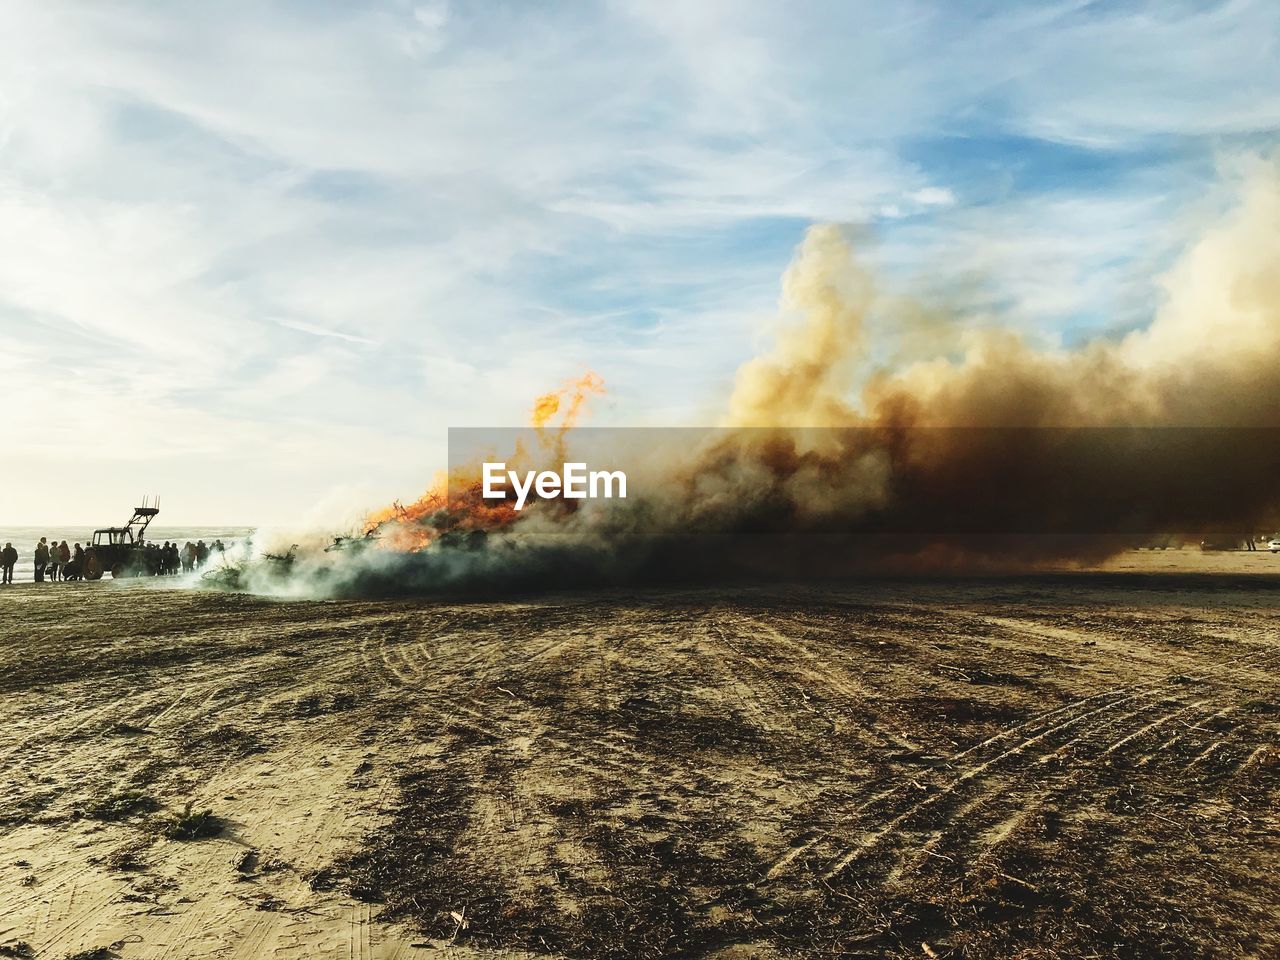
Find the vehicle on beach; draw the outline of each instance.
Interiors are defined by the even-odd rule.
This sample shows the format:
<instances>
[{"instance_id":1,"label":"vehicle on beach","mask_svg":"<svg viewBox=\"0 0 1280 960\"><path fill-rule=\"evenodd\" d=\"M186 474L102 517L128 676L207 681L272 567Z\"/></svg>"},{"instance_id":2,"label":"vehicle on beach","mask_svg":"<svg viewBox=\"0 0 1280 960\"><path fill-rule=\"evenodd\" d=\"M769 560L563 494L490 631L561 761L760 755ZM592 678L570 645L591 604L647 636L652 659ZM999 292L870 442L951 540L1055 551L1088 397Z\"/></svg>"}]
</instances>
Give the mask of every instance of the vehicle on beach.
<instances>
[{"instance_id":1,"label":"vehicle on beach","mask_svg":"<svg viewBox=\"0 0 1280 960\"><path fill-rule=\"evenodd\" d=\"M1268 541L1267 548L1273 553L1280 552L1280 537L1276 537Z\"/></svg>"},{"instance_id":2,"label":"vehicle on beach","mask_svg":"<svg viewBox=\"0 0 1280 960\"><path fill-rule=\"evenodd\" d=\"M145 497L143 505L135 508L132 517L124 526L105 528L94 531L91 542L85 551L83 577L87 580L99 580L108 570L115 579L140 575L145 572L144 543L145 532L150 523L159 512L158 501L156 505L149 505Z\"/></svg>"}]
</instances>

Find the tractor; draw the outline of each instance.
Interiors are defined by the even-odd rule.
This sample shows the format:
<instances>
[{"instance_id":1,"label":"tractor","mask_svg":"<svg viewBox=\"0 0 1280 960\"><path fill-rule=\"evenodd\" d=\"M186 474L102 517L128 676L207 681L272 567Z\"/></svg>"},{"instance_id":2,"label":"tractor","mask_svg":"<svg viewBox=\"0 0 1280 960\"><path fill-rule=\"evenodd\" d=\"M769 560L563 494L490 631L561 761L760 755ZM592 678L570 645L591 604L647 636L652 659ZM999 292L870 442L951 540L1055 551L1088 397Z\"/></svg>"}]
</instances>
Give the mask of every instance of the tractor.
<instances>
[{"instance_id":1,"label":"tractor","mask_svg":"<svg viewBox=\"0 0 1280 960\"><path fill-rule=\"evenodd\" d=\"M149 524L159 512L158 498L155 505L149 505L145 497L143 505L135 508L131 519L122 527L105 528L94 531L91 542L85 552L83 574L85 580L100 580L104 572L110 571L114 579L141 575L146 569L144 555L144 535Z\"/></svg>"}]
</instances>

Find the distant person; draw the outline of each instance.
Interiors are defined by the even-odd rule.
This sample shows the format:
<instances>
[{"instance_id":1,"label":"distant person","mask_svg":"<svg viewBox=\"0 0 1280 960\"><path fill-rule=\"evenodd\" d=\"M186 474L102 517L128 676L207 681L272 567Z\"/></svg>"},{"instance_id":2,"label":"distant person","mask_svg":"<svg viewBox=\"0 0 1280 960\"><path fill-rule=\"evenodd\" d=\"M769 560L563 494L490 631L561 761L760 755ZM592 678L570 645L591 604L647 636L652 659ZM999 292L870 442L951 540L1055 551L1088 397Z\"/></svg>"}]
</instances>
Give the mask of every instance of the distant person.
<instances>
[{"instance_id":1,"label":"distant person","mask_svg":"<svg viewBox=\"0 0 1280 960\"><path fill-rule=\"evenodd\" d=\"M83 580L84 574L85 551L78 541L74 546L71 564L72 574L73 579L79 581Z\"/></svg>"},{"instance_id":2,"label":"distant person","mask_svg":"<svg viewBox=\"0 0 1280 960\"><path fill-rule=\"evenodd\" d=\"M196 561L198 569L206 565L209 555L209 548L202 539L197 541L196 550Z\"/></svg>"},{"instance_id":3,"label":"distant person","mask_svg":"<svg viewBox=\"0 0 1280 960\"><path fill-rule=\"evenodd\" d=\"M223 543L219 537L214 543L212 548L214 552L216 552L221 555L225 552L225 547Z\"/></svg>"},{"instance_id":4,"label":"distant person","mask_svg":"<svg viewBox=\"0 0 1280 960\"><path fill-rule=\"evenodd\" d=\"M60 570L63 580L67 579L67 568L71 561L72 557L72 553L67 541L63 540L58 547L58 553Z\"/></svg>"},{"instance_id":5,"label":"distant person","mask_svg":"<svg viewBox=\"0 0 1280 960\"><path fill-rule=\"evenodd\" d=\"M13 570L18 558L18 554L11 542L7 542L4 548L0 553L0 574L2 574L2 583L7 584L12 584L13 580Z\"/></svg>"},{"instance_id":6,"label":"distant person","mask_svg":"<svg viewBox=\"0 0 1280 960\"><path fill-rule=\"evenodd\" d=\"M182 558L183 562L183 569L184 573L190 573L194 568L196 561L196 546L188 540L184 546Z\"/></svg>"},{"instance_id":7,"label":"distant person","mask_svg":"<svg viewBox=\"0 0 1280 960\"><path fill-rule=\"evenodd\" d=\"M55 538L49 545L48 550L48 561L45 573L46 579L50 582L57 582L59 570L60 565L59 560L58 545Z\"/></svg>"},{"instance_id":8,"label":"distant person","mask_svg":"<svg viewBox=\"0 0 1280 960\"><path fill-rule=\"evenodd\" d=\"M167 566L170 575L177 575L181 570L181 563L179 547L175 541L169 545Z\"/></svg>"},{"instance_id":9,"label":"distant person","mask_svg":"<svg viewBox=\"0 0 1280 960\"><path fill-rule=\"evenodd\" d=\"M50 552L45 537L41 537L35 548L34 559L34 578L35 582L43 582L46 569L48 565L50 557Z\"/></svg>"}]
</instances>

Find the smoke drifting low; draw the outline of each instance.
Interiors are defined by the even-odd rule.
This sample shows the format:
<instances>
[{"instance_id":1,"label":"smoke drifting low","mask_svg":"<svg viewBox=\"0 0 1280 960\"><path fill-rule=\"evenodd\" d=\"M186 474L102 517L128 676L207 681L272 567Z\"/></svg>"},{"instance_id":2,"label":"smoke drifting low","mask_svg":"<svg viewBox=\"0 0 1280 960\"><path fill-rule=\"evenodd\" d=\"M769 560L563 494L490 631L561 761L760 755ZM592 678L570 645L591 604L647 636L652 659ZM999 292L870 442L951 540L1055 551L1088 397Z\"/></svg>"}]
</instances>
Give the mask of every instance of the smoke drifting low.
<instances>
[{"instance_id":1,"label":"smoke drifting low","mask_svg":"<svg viewBox=\"0 0 1280 960\"><path fill-rule=\"evenodd\" d=\"M517 515L458 494L475 486L456 474L409 508L397 507L371 518L374 539L353 550L304 552L289 568L297 589L338 593L509 588L580 582L686 581L741 576L838 576L868 570L974 569L1073 559L1088 563L1148 538L1152 532L1244 534L1277 521L1280 418L1280 168L1268 162L1243 184L1237 208L1192 245L1161 282L1163 298L1146 328L1072 349L1041 349L1009 329L968 330L955 353L890 365L880 362L872 320L892 300L838 226L811 227L783 279L781 322L773 348L738 370L721 429L647 460L630 499L572 509L564 501L545 501ZM535 414L540 447L513 453L531 462L550 449L560 458L575 439L566 430L604 384L594 377L538 401ZM250 589L281 578L268 565L246 580ZM951 325L945 312L923 304L917 314Z\"/></svg>"}]
</instances>

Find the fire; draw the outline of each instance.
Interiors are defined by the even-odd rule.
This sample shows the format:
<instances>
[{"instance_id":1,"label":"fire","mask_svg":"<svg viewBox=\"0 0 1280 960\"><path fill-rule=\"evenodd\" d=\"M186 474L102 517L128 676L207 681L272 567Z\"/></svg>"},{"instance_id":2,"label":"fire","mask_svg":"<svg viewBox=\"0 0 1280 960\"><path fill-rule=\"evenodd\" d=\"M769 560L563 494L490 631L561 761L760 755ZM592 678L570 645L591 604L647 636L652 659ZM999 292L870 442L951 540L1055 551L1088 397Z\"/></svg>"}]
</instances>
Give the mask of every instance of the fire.
<instances>
[{"instance_id":1,"label":"fire","mask_svg":"<svg viewBox=\"0 0 1280 960\"><path fill-rule=\"evenodd\" d=\"M604 393L604 378L588 370L580 379L568 383L559 390L542 395L535 402L531 417L531 424L537 432L539 442L551 459L563 461L565 457L565 436L576 424L589 397ZM557 414L561 414L559 423L552 428L548 437L548 428L552 420ZM526 451L518 450L516 454L522 454Z\"/></svg>"},{"instance_id":2,"label":"fire","mask_svg":"<svg viewBox=\"0 0 1280 960\"><path fill-rule=\"evenodd\" d=\"M557 429L561 434L575 425L588 397L604 393L604 381L601 376L588 370L582 377L567 384L559 390L542 395L535 401L531 416L531 426L539 430L544 429L555 415L559 413L567 398L569 403Z\"/></svg>"},{"instance_id":3,"label":"fire","mask_svg":"<svg viewBox=\"0 0 1280 960\"><path fill-rule=\"evenodd\" d=\"M563 391L546 393L535 400L531 418L531 425L539 429L543 428L548 421L559 411Z\"/></svg>"},{"instance_id":4,"label":"fire","mask_svg":"<svg viewBox=\"0 0 1280 960\"><path fill-rule=\"evenodd\" d=\"M365 536L378 538L380 547L402 551L416 551L424 548L443 536L468 534L501 529L513 523L519 515L508 502L483 500L480 464L469 464L450 471L439 471L424 494L407 506L398 501L365 516ZM588 370L583 376L536 398L529 423L536 429L543 452L562 459L566 434L572 429L584 411L589 397L605 393L604 379L598 374ZM508 461L515 463L525 461L530 453L519 444Z\"/></svg>"}]
</instances>

